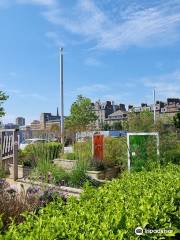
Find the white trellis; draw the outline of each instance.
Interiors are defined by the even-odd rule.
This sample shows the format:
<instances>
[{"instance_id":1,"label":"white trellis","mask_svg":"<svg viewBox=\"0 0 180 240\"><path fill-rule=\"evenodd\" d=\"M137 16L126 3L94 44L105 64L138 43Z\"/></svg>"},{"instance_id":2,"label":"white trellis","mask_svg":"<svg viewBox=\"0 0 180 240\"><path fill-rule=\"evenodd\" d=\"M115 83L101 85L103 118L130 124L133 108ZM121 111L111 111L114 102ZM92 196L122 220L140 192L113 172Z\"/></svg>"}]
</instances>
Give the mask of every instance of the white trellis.
<instances>
[{"instance_id":1,"label":"white trellis","mask_svg":"<svg viewBox=\"0 0 180 240\"><path fill-rule=\"evenodd\" d=\"M128 156L128 171L130 171L131 162L130 151L130 136L155 136L156 138L157 154L159 157L159 133L157 132L150 132L152 133L142 132L138 133L134 132L136 133L127 133L127 144L128 150L127 148Z\"/></svg>"}]
</instances>

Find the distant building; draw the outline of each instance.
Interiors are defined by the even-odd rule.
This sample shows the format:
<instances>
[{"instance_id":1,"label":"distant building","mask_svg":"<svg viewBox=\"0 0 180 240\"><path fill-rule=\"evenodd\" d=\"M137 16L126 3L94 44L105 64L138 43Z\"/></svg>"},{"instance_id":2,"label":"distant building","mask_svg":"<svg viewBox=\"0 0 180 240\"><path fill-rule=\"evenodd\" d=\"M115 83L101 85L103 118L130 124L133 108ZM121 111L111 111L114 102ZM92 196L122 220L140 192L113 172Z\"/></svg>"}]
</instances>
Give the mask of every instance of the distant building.
<instances>
[{"instance_id":1,"label":"distant building","mask_svg":"<svg viewBox=\"0 0 180 240\"><path fill-rule=\"evenodd\" d=\"M25 118L21 117L17 117L16 120L16 125L21 126L25 126Z\"/></svg>"},{"instance_id":2,"label":"distant building","mask_svg":"<svg viewBox=\"0 0 180 240\"><path fill-rule=\"evenodd\" d=\"M172 117L178 112L180 112L180 99L178 98L168 98L166 102L158 101L156 101L155 107L156 117L161 117L165 116ZM128 108L128 112L134 112L138 113L147 110L145 111L149 111L153 112L154 110L154 106L153 104L149 105L145 104L147 103L142 103L141 106L137 107L132 106L134 105L129 105Z\"/></svg>"},{"instance_id":3,"label":"distant building","mask_svg":"<svg viewBox=\"0 0 180 240\"><path fill-rule=\"evenodd\" d=\"M103 102L99 101L92 103L93 109L96 114L98 118L96 122L96 127L97 129L101 129L107 119L108 119L109 115L110 115L119 110L124 112L126 111L125 104L123 104L115 105L114 102L109 101Z\"/></svg>"},{"instance_id":4,"label":"distant building","mask_svg":"<svg viewBox=\"0 0 180 240\"><path fill-rule=\"evenodd\" d=\"M38 120L33 120L33 122L31 122L30 126L31 130L39 130L41 126L40 123L40 121Z\"/></svg>"},{"instance_id":5,"label":"distant building","mask_svg":"<svg viewBox=\"0 0 180 240\"><path fill-rule=\"evenodd\" d=\"M109 117L105 119L105 122L109 124L110 125L111 125L115 122L117 122L127 120L127 113L126 111L118 110L116 111L108 116Z\"/></svg>"},{"instance_id":6,"label":"distant building","mask_svg":"<svg viewBox=\"0 0 180 240\"><path fill-rule=\"evenodd\" d=\"M60 126L61 118L59 115L58 108L57 109L57 114L55 115L50 114L52 113L41 113L40 120L40 128L43 129L50 129L52 125L57 124L59 126Z\"/></svg>"},{"instance_id":7,"label":"distant building","mask_svg":"<svg viewBox=\"0 0 180 240\"><path fill-rule=\"evenodd\" d=\"M8 124L4 124L4 129L15 129L19 128L19 126L13 123L6 123Z\"/></svg>"}]
</instances>

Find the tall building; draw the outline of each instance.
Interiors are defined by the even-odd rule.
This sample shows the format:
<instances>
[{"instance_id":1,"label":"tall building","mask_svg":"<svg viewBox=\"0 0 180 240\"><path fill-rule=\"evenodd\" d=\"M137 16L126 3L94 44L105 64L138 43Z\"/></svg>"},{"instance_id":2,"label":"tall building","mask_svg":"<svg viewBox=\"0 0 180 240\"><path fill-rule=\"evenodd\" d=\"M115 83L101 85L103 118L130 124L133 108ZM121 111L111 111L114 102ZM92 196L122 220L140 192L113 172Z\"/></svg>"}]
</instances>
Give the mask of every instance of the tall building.
<instances>
[{"instance_id":1,"label":"tall building","mask_svg":"<svg viewBox=\"0 0 180 240\"><path fill-rule=\"evenodd\" d=\"M60 127L60 123L61 117L59 116L58 107L57 110L57 114L55 115L50 114L52 113L41 113L40 119L40 123L41 129L51 128L49 127L54 124L58 124Z\"/></svg>"},{"instance_id":2,"label":"tall building","mask_svg":"<svg viewBox=\"0 0 180 240\"><path fill-rule=\"evenodd\" d=\"M40 121L38 120L33 120L33 122L31 122L30 126L31 130L36 130L40 129Z\"/></svg>"},{"instance_id":3,"label":"tall building","mask_svg":"<svg viewBox=\"0 0 180 240\"><path fill-rule=\"evenodd\" d=\"M16 120L16 125L21 126L25 126L25 118L21 117L17 117Z\"/></svg>"},{"instance_id":4,"label":"tall building","mask_svg":"<svg viewBox=\"0 0 180 240\"><path fill-rule=\"evenodd\" d=\"M102 102L102 104L100 100L94 103L92 103L93 110L96 114L98 118L96 122L96 128L101 129L103 124L104 124L105 119L112 113L114 112L114 108L111 101Z\"/></svg>"},{"instance_id":5,"label":"tall building","mask_svg":"<svg viewBox=\"0 0 180 240\"><path fill-rule=\"evenodd\" d=\"M126 112L125 104L121 104L117 105L112 101L101 102L100 100L92 104L93 109L96 114L98 118L96 122L96 128L101 129L106 121L110 115L118 111L125 112Z\"/></svg>"}]
</instances>

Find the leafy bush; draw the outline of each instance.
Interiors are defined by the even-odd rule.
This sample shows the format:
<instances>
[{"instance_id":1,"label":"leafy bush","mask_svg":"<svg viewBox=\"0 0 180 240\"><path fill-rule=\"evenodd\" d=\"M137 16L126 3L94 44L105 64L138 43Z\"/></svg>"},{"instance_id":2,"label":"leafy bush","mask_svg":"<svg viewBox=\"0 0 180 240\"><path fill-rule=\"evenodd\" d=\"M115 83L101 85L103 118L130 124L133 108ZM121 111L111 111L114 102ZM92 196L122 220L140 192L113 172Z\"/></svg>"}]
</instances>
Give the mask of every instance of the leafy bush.
<instances>
[{"instance_id":1,"label":"leafy bush","mask_svg":"<svg viewBox=\"0 0 180 240\"><path fill-rule=\"evenodd\" d=\"M104 160L108 166L112 166L117 165L121 166L124 168L127 162L127 141L125 137L117 138L107 137L106 139L105 137L104 156Z\"/></svg>"},{"instance_id":2,"label":"leafy bush","mask_svg":"<svg viewBox=\"0 0 180 240\"><path fill-rule=\"evenodd\" d=\"M108 167L111 167L115 165L119 165L123 167L124 168L127 161L127 149L126 138L118 138L107 137L105 138L104 153L104 160L102 161L94 161L92 158L92 143L90 140L85 142L78 142L74 144L74 153L70 154L66 154L66 159L81 160L85 160L89 162L90 164L91 162L90 167L94 168L97 170L102 170Z\"/></svg>"},{"instance_id":3,"label":"leafy bush","mask_svg":"<svg viewBox=\"0 0 180 240\"><path fill-rule=\"evenodd\" d=\"M179 228L179 210L178 206L179 202L180 181L179 177L180 173L180 166L169 166L164 169L159 169L149 172L143 171L139 173L135 172L130 174L126 173L121 179L117 179L105 185L97 190L91 188L87 186L84 193L81 195L80 199L70 198L65 205L62 200L57 200L49 204L43 209L39 211L38 216L34 214L30 214L26 216L26 221L18 226L13 224L2 238L3 240L40 239L89 239L87 240L95 239L99 240L106 239L116 240L133 239L168 239L168 236L176 236L174 239L177 239L177 233ZM134 229L139 226L148 229L170 229L174 231L169 234L147 234L139 237L134 233Z\"/></svg>"},{"instance_id":4,"label":"leafy bush","mask_svg":"<svg viewBox=\"0 0 180 240\"><path fill-rule=\"evenodd\" d=\"M38 159L42 158L52 160L59 157L60 153L62 149L62 144L55 142L50 142L48 143L43 143L31 144L27 146L26 146L24 150L19 150L18 153L18 162L24 166L28 166L33 167L37 165Z\"/></svg>"}]
</instances>

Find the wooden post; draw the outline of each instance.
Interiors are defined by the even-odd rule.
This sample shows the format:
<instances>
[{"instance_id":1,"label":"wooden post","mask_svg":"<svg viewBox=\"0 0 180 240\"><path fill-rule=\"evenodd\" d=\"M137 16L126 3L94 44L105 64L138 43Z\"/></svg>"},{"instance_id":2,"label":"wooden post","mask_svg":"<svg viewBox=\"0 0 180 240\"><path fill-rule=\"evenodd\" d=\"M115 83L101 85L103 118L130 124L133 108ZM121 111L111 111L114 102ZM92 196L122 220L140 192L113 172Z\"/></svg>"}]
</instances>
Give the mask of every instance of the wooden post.
<instances>
[{"instance_id":1,"label":"wooden post","mask_svg":"<svg viewBox=\"0 0 180 240\"><path fill-rule=\"evenodd\" d=\"M0 168L3 167L2 160L2 131L0 131Z\"/></svg>"},{"instance_id":2,"label":"wooden post","mask_svg":"<svg viewBox=\"0 0 180 240\"><path fill-rule=\"evenodd\" d=\"M18 131L16 130L14 131L13 132L13 179L16 180L18 179Z\"/></svg>"}]
</instances>

